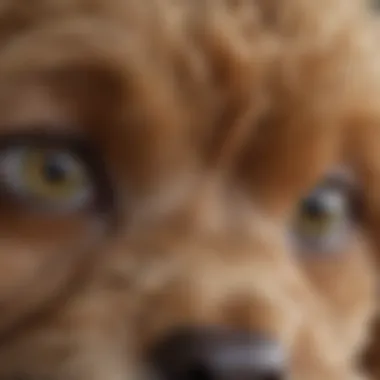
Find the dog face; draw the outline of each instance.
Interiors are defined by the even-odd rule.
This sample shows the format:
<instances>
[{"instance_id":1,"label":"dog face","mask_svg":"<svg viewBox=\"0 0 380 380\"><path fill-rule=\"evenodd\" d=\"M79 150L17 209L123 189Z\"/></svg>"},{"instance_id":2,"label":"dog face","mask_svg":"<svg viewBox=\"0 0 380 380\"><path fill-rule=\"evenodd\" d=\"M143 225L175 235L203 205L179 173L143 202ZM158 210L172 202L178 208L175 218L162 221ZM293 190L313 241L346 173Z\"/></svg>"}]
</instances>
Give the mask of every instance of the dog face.
<instances>
[{"instance_id":1,"label":"dog face","mask_svg":"<svg viewBox=\"0 0 380 380\"><path fill-rule=\"evenodd\" d=\"M348 255L340 237L351 232L355 185L331 171L340 162L341 129L357 115L357 98L368 108L373 93L357 85L368 60L363 10L356 2L342 8L339 0L327 1L322 8L304 1L239 3L152 1L73 1L67 2L39 1L34 9L22 9L22 2L4 3L0 74L0 89L1 267L0 378L97 379L150 378L155 375L166 379L282 379L357 379L349 362L362 335L362 326L371 312L372 285L369 265L358 236L353 238ZM333 199L334 222L324 236L307 234L309 205L319 199ZM345 284L353 280L361 284L348 294L329 281L322 285L320 279L336 278L337 273ZM301 200L325 176L326 180L303 209L296 213ZM321 261L321 270L307 261L334 251L333 258ZM336 22L335 30L325 27L332 16ZM346 61L352 62L347 87Z\"/></svg>"}]
</instances>

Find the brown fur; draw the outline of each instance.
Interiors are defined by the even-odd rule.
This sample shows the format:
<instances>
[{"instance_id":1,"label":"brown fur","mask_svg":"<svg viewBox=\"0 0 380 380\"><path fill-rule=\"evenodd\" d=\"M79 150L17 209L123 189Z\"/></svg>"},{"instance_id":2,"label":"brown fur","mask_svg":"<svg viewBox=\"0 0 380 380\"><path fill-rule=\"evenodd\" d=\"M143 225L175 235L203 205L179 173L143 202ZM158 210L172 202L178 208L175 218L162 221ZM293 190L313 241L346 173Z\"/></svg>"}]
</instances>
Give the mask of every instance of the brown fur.
<instances>
[{"instance_id":1,"label":"brown fur","mask_svg":"<svg viewBox=\"0 0 380 380\"><path fill-rule=\"evenodd\" d=\"M343 154L343 162L351 169L358 187L360 199L360 219L356 230L363 248L357 251L359 261L364 257L372 257L378 268L379 258L379 219L380 205L379 200L380 158L379 153L380 149L379 106L378 108L379 97L373 92L373 99L363 108L364 103L358 101L357 117L347 123L351 127L346 135ZM344 278L351 271L343 268L352 260L351 251L355 251L353 241L358 241L356 236L346 242L346 249L341 256L346 258L346 262L339 261L335 271L330 261L316 264L313 260L306 264L307 273L316 279L316 286L321 290L327 282L327 292L333 295L338 288L346 295L340 298L348 300L348 307L355 307L354 298L357 288L362 282L356 282L355 287L346 285L351 283L350 279ZM380 379L380 325L378 295L379 284L376 278L376 310L371 327L367 333L367 347L364 351L364 360L362 364L367 372L371 374L372 379ZM376 62L379 58L378 51L379 25L378 16L375 12L375 18L368 22L369 26L374 27L376 42L373 46L375 57L367 68L367 75L362 78L362 86L368 86L368 80L373 82L377 86L379 66ZM326 273L330 273L330 281L326 281ZM337 288L334 284L341 283L344 286ZM357 262L353 270L357 271L358 266ZM356 308L359 312L364 309ZM348 310L346 315L351 315ZM377 269L375 276L379 274Z\"/></svg>"},{"instance_id":2,"label":"brown fur","mask_svg":"<svg viewBox=\"0 0 380 380\"><path fill-rule=\"evenodd\" d=\"M380 132L377 115L372 118L365 120L364 124L355 124L354 132L349 140L347 156L349 156L353 168L354 167L360 182L363 199L362 206L364 227L367 241L369 241L373 247L372 251L378 268L379 260L379 238L378 234L379 224L379 181L380 175L379 168L379 144ZM380 334L379 329L380 325L378 301L377 302L377 312L371 329L369 333L370 338L369 342L369 346L365 352L364 359L364 365L371 374L374 379L380 378L380 368L379 364L380 352ZM377 294L376 299L378 300L378 290L379 285L377 281Z\"/></svg>"},{"instance_id":3,"label":"brown fur","mask_svg":"<svg viewBox=\"0 0 380 380\"><path fill-rule=\"evenodd\" d=\"M79 136L95 147L105 166L114 195L100 212L95 208L62 215L33 213L25 206L5 197L1 199L0 314L0 377L109 380L143 377L145 354L157 339L178 326L213 324L267 333L275 337L288 351L291 380L348 380L359 378L353 359L360 349L373 308L374 288L370 262L360 240L352 246L352 251L340 264L342 282L356 289L348 295L329 285L327 267L301 267L286 239L290 217L300 198L343 158L339 149L343 128L373 115L378 85L375 75L366 77L372 57L366 12L360 1L326 0L229 1L143 0L37 0L32 8L20 0L2 1L0 11L0 135L32 133ZM336 266L328 270L336 277Z\"/></svg>"}]
</instances>

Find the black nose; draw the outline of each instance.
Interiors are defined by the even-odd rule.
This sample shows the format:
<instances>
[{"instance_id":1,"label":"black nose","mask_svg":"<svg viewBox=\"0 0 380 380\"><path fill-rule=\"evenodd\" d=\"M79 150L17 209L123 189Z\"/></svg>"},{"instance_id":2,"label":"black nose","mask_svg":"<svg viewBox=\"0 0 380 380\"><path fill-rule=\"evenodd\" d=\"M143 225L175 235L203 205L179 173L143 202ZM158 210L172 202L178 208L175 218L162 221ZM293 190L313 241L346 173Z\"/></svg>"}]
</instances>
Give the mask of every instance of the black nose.
<instances>
[{"instance_id":1,"label":"black nose","mask_svg":"<svg viewBox=\"0 0 380 380\"><path fill-rule=\"evenodd\" d=\"M282 350L276 342L261 335L220 329L190 329L179 331L159 343L152 352L151 360L154 370L158 372L158 379L167 380L279 380L284 378L284 356Z\"/></svg>"}]
</instances>

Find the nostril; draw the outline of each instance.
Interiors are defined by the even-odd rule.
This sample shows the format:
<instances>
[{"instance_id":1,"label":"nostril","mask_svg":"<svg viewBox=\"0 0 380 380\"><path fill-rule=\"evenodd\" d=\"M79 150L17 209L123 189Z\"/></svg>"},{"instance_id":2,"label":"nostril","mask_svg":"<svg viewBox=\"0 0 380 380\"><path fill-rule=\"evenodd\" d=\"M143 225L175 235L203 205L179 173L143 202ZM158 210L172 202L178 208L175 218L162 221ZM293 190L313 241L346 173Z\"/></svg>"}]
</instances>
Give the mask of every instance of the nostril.
<instances>
[{"instance_id":1,"label":"nostril","mask_svg":"<svg viewBox=\"0 0 380 380\"><path fill-rule=\"evenodd\" d=\"M188 369L186 370L185 371L184 375L179 378L186 380L214 380L214 378L207 367L207 366L201 363L195 363L191 365L190 365Z\"/></svg>"},{"instance_id":2,"label":"nostril","mask_svg":"<svg viewBox=\"0 0 380 380\"><path fill-rule=\"evenodd\" d=\"M284 374L278 373L272 372L274 373L270 373L263 375L264 376L257 378L260 380L281 380L285 378L286 377L282 375Z\"/></svg>"},{"instance_id":3,"label":"nostril","mask_svg":"<svg viewBox=\"0 0 380 380\"><path fill-rule=\"evenodd\" d=\"M278 344L273 340L254 334L213 328L215 329L194 329L178 332L166 338L154 347L150 359L161 380L279 380L283 379L284 363L283 353Z\"/></svg>"},{"instance_id":4,"label":"nostril","mask_svg":"<svg viewBox=\"0 0 380 380\"><path fill-rule=\"evenodd\" d=\"M215 380L225 378L226 373L221 376L216 376L211 373L209 368L205 365L201 363L194 363L185 370L185 373L179 375L176 379L185 380ZM250 380L282 380L283 376L278 373L273 372L271 373L264 373L262 374L258 373L252 374L252 377L250 377Z\"/></svg>"},{"instance_id":5,"label":"nostril","mask_svg":"<svg viewBox=\"0 0 380 380\"><path fill-rule=\"evenodd\" d=\"M230 379L227 373L222 373L218 376L217 374L213 374L207 366L201 363L195 363L190 366L182 373L178 373L174 379L181 380L217 380L226 378ZM243 377L239 377L239 379L243 378L249 380L282 380L284 377L279 373L267 373L252 373L251 375Z\"/></svg>"},{"instance_id":6,"label":"nostril","mask_svg":"<svg viewBox=\"0 0 380 380\"><path fill-rule=\"evenodd\" d=\"M269 374L258 378L258 380L281 380L285 377L279 374Z\"/></svg>"}]
</instances>

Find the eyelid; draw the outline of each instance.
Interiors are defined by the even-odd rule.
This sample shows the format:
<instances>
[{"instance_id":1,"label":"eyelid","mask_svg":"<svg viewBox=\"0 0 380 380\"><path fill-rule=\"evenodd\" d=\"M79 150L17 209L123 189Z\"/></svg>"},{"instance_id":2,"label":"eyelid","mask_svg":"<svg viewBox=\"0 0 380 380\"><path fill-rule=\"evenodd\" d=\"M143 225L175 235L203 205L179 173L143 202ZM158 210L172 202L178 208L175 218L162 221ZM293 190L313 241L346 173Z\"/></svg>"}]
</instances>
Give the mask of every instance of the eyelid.
<instances>
[{"instance_id":1,"label":"eyelid","mask_svg":"<svg viewBox=\"0 0 380 380\"><path fill-rule=\"evenodd\" d=\"M329 175L328 175L322 183L321 187L323 188L335 190L340 191L345 193L349 193L356 190L358 186L353 173L349 169L345 168L339 168L334 171Z\"/></svg>"},{"instance_id":2,"label":"eyelid","mask_svg":"<svg viewBox=\"0 0 380 380\"><path fill-rule=\"evenodd\" d=\"M43 131L35 131L37 132L25 133L17 133L0 136L0 150L12 147L24 147L22 146L45 148L65 149L79 153L86 151L86 141L84 138L77 135L69 134L49 134Z\"/></svg>"}]
</instances>

